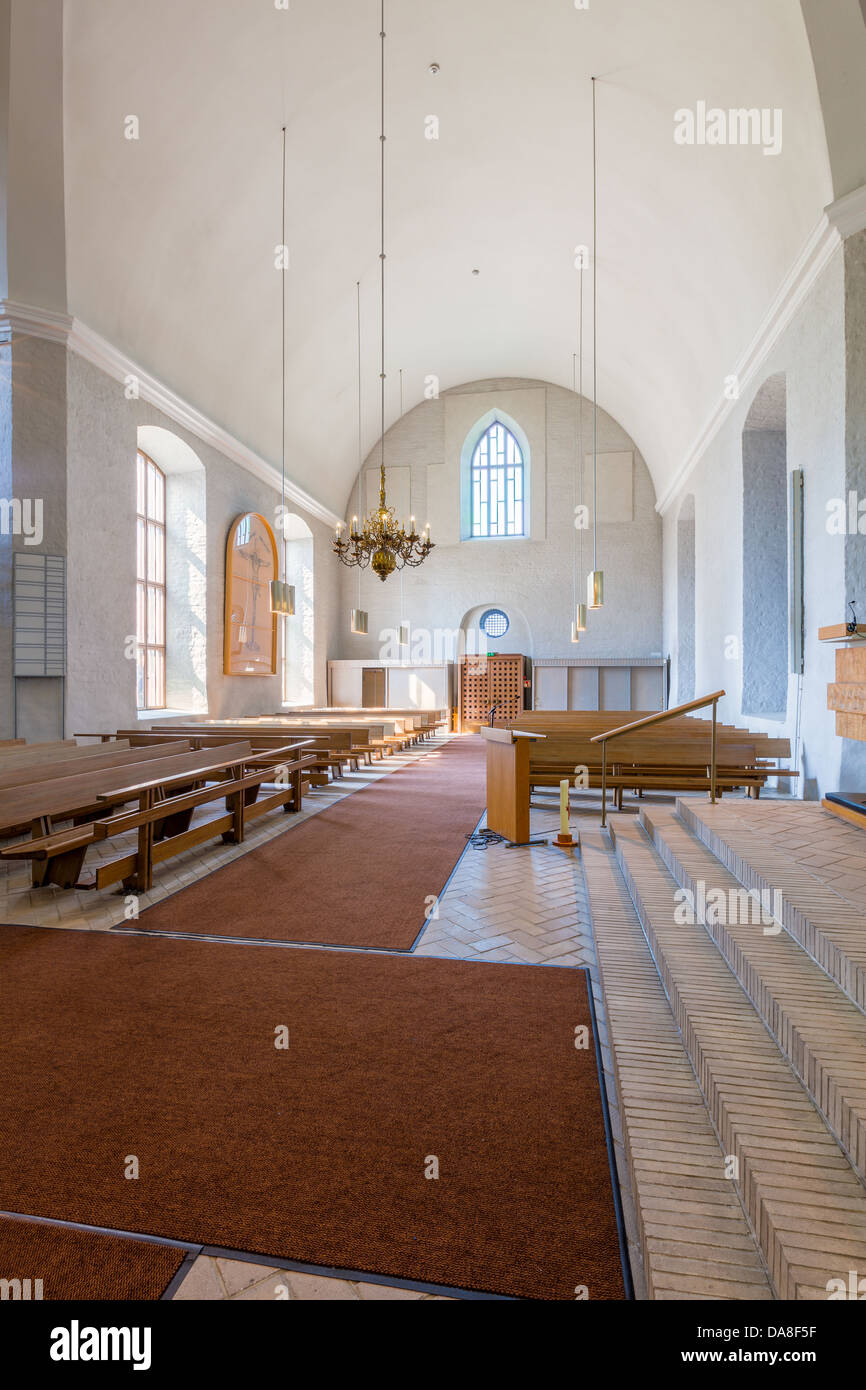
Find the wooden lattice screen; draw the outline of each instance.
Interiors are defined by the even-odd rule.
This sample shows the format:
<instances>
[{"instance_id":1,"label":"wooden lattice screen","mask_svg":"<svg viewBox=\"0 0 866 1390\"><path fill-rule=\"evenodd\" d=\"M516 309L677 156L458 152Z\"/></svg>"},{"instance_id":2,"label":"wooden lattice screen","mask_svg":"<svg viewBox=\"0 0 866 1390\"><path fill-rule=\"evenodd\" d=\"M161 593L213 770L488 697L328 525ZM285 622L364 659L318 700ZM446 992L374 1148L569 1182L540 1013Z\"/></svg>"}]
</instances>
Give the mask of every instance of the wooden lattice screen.
<instances>
[{"instance_id":1,"label":"wooden lattice screen","mask_svg":"<svg viewBox=\"0 0 866 1390\"><path fill-rule=\"evenodd\" d=\"M498 654L490 656L466 656L460 664L460 718L462 726L485 722L492 705L497 705L496 719L518 719L524 708L524 690L525 658L520 654Z\"/></svg>"}]
</instances>

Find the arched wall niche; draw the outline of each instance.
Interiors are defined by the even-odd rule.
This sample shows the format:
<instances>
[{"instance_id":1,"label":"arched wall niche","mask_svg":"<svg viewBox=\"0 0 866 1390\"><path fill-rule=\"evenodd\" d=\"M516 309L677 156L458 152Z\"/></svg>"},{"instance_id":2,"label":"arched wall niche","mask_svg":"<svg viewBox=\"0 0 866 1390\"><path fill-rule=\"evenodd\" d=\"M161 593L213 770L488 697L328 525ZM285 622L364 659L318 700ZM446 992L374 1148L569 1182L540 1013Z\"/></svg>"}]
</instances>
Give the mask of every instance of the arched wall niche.
<instances>
[{"instance_id":1,"label":"arched wall niche","mask_svg":"<svg viewBox=\"0 0 866 1390\"><path fill-rule=\"evenodd\" d=\"M462 651L470 655L479 655L491 652L518 653L531 657L533 653L533 640L530 626L521 610L503 598L491 598L489 602L477 605L464 614L460 627L460 636ZM502 610L509 620L508 630L503 636L496 638L491 637L479 627L482 616L491 609Z\"/></svg>"},{"instance_id":2,"label":"arched wall niche","mask_svg":"<svg viewBox=\"0 0 866 1390\"><path fill-rule=\"evenodd\" d=\"M206 472L203 464L192 448L176 434L158 426L140 426L137 431L137 447L159 466L166 478L166 707L172 711L202 713L207 711L207 563Z\"/></svg>"},{"instance_id":3,"label":"arched wall niche","mask_svg":"<svg viewBox=\"0 0 866 1390\"><path fill-rule=\"evenodd\" d=\"M766 379L754 397L744 425L742 439L743 485L742 512L743 548L743 586L742 619L743 656L742 713L781 721L786 717L788 688L788 538L787 401L785 373L778 373Z\"/></svg>"},{"instance_id":4,"label":"arched wall niche","mask_svg":"<svg viewBox=\"0 0 866 1390\"><path fill-rule=\"evenodd\" d=\"M695 698L696 600L695 497L690 493L683 501L677 519L677 703L683 703Z\"/></svg>"}]
</instances>

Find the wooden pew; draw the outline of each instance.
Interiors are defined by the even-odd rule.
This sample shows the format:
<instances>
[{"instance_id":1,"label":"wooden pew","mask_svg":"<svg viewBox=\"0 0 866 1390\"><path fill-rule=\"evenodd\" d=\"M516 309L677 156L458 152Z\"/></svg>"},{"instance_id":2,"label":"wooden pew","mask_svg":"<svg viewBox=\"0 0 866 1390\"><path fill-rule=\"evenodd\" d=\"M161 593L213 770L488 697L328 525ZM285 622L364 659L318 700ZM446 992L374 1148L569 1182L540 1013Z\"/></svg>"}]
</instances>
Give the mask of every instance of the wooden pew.
<instances>
[{"instance_id":1,"label":"wooden pew","mask_svg":"<svg viewBox=\"0 0 866 1390\"><path fill-rule=\"evenodd\" d=\"M52 820L83 819L102 809L98 798L104 792L128 779L131 769L135 776L156 763L171 774L178 759L188 755L190 750L185 746L181 748L161 748L124 751L122 760L108 766L102 765L89 771L81 772L67 764L52 766L40 765L25 782L0 788L0 839L11 834L22 824L30 825L34 833L41 835L51 830Z\"/></svg>"},{"instance_id":2,"label":"wooden pew","mask_svg":"<svg viewBox=\"0 0 866 1390\"><path fill-rule=\"evenodd\" d=\"M76 755L77 749L74 739L55 742L19 745L0 750L0 769L10 768L52 759L58 756Z\"/></svg>"},{"instance_id":3,"label":"wooden pew","mask_svg":"<svg viewBox=\"0 0 866 1390\"><path fill-rule=\"evenodd\" d=\"M350 733L338 731L308 733L299 726L273 728L263 725L207 725L194 724L189 726L182 725L130 735L125 731L118 731L118 737L126 735L134 745L139 741L169 742L174 738L187 737L194 748L213 746L235 739L242 734L249 738L255 751L283 745L294 740L303 740L310 745L311 756L304 770L304 780L315 785L327 784L329 771L341 775L345 765L357 770L361 758L369 762L370 758L363 748L353 747Z\"/></svg>"},{"instance_id":4,"label":"wooden pew","mask_svg":"<svg viewBox=\"0 0 866 1390\"><path fill-rule=\"evenodd\" d=\"M145 762L165 755L166 750L159 746L130 748L124 739L115 743L82 748L78 751L84 755L75 759L63 758L0 771L0 790L27 785L31 783L82 775L91 772ZM178 753L190 751L189 741L177 739L173 743L174 751Z\"/></svg>"},{"instance_id":5,"label":"wooden pew","mask_svg":"<svg viewBox=\"0 0 866 1390\"><path fill-rule=\"evenodd\" d=\"M404 749L422 741L423 735L420 729L415 729L413 717L402 718L390 715L373 718L368 717L321 715L301 721L294 718L280 719L279 723L288 727L300 727L320 729L324 731L333 728L351 728L367 732L371 744L383 746L387 752Z\"/></svg>"},{"instance_id":6,"label":"wooden pew","mask_svg":"<svg viewBox=\"0 0 866 1390\"><path fill-rule=\"evenodd\" d=\"M149 750L162 756L127 766L19 789L19 813L23 804L34 828L31 839L2 852L2 858L34 860L34 883L71 888L77 885L88 847L96 841L137 830L137 850L97 867L94 883L80 886L100 888L119 881L135 891L147 891L152 885L153 865L217 836L237 844L243 841L246 824L278 806L294 811L301 809L301 776L306 749L297 742L256 756L247 740L213 749L179 754L171 744ZM190 829L194 809L220 799L226 800L226 813ZM89 820L66 830L55 830L54 821L80 818L83 806ZM262 785L271 781L277 789L257 800ZM139 803L135 811L116 811L133 799ZM0 823L4 814L4 793L0 792Z\"/></svg>"},{"instance_id":7,"label":"wooden pew","mask_svg":"<svg viewBox=\"0 0 866 1390\"><path fill-rule=\"evenodd\" d=\"M338 707L306 707L297 711L285 710L277 712L281 716L310 718L327 717L391 718L412 719L415 729L420 731L422 738L432 737L437 728L447 727L448 722L445 709L419 709L412 707Z\"/></svg>"},{"instance_id":8,"label":"wooden pew","mask_svg":"<svg viewBox=\"0 0 866 1390\"><path fill-rule=\"evenodd\" d=\"M796 772L771 766L769 756L790 756L790 742L730 726L715 725L713 720L691 718L691 712L721 698L719 693L675 709L634 719L631 711L623 724L619 712L533 712L535 717L514 719L509 728L481 729L487 743L488 786L503 824L528 834L528 799L534 786L555 785L582 772L581 785L603 789L608 785L614 790L617 806L622 809L624 789L632 788L641 796L645 790L709 791L712 800L724 792L744 787L756 797L769 777L798 776ZM501 832L512 838L510 828Z\"/></svg>"},{"instance_id":9,"label":"wooden pew","mask_svg":"<svg viewBox=\"0 0 866 1390\"><path fill-rule=\"evenodd\" d=\"M245 737L257 737L262 734L277 734L283 737L314 738L324 747L330 746L336 751L343 748L352 748L352 757L356 754L367 762L391 754L395 749L385 738L385 725L368 722L344 724L319 721L306 723L295 720L266 721L262 720L242 720L222 722L214 721L209 724L182 725L171 726L182 729L192 737L204 731L227 733Z\"/></svg>"}]
</instances>

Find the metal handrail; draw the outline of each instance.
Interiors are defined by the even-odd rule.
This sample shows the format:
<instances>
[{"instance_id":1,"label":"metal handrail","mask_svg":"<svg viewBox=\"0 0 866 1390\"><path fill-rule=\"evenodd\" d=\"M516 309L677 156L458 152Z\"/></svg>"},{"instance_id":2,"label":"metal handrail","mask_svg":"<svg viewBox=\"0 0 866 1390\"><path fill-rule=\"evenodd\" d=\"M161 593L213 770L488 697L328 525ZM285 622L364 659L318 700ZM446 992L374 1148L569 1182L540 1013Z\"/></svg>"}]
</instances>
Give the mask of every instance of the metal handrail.
<instances>
[{"instance_id":1,"label":"metal handrail","mask_svg":"<svg viewBox=\"0 0 866 1390\"><path fill-rule=\"evenodd\" d=\"M592 737L590 742L602 744L602 827L606 827L606 786L607 764L607 742L631 732L654 725L708 706L712 705L711 751L710 774L710 801L715 805L716 797L717 736L717 703L726 693L723 689L709 695L652 715L646 716L629 724L602 733Z\"/></svg>"}]
</instances>

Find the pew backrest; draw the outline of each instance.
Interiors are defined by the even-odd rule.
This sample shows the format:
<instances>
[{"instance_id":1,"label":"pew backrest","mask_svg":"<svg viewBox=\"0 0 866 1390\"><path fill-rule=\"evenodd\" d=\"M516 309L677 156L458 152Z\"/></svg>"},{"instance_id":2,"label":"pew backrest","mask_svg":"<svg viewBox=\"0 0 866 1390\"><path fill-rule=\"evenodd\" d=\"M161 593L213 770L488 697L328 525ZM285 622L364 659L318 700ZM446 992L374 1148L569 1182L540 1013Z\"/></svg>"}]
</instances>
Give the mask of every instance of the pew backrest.
<instances>
[{"instance_id":1,"label":"pew backrest","mask_svg":"<svg viewBox=\"0 0 866 1390\"><path fill-rule=\"evenodd\" d=\"M63 756L76 756L78 749L74 739L53 742L18 745L5 749L0 749L0 769L45 761Z\"/></svg>"},{"instance_id":2,"label":"pew backrest","mask_svg":"<svg viewBox=\"0 0 866 1390\"><path fill-rule=\"evenodd\" d=\"M111 743L84 750L93 756L77 759L42 763L0 772L0 790L34 783L68 778L115 767L143 763L163 757L172 752L179 753L190 751L188 740L175 740L169 748L163 745L155 747L123 748Z\"/></svg>"},{"instance_id":3,"label":"pew backrest","mask_svg":"<svg viewBox=\"0 0 866 1390\"><path fill-rule=\"evenodd\" d=\"M112 796L130 785L154 779L142 775L144 767L150 773L153 764L138 762L83 774L66 776L21 787L0 790L0 834L25 823L47 818L62 819L100 804L103 798ZM163 758L158 759L159 778L172 778L175 774L188 773L192 781L203 776L215 761L213 750L198 753L180 752L166 746ZM252 757L252 748L247 740L220 749L221 766L244 761Z\"/></svg>"}]
</instances>

